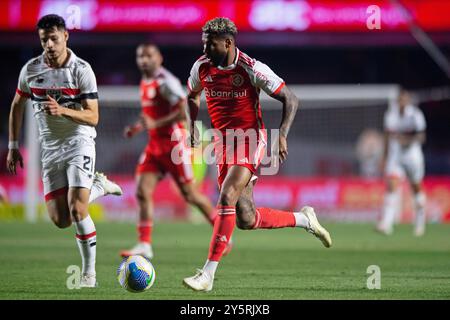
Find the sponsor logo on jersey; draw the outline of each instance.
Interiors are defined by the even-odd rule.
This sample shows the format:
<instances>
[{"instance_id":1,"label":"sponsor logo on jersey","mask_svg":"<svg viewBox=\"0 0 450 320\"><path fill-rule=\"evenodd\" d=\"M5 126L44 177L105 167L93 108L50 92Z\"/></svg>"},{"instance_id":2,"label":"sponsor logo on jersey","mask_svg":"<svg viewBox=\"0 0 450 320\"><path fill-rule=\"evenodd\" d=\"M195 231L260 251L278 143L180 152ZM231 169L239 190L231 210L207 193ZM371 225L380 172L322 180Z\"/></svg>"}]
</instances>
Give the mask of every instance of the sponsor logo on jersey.
<instances>
[{"instance_id":1,"label":"sponsor logo on jersey","mask_svg":"<svg viewBox=\"0 0 450 320\"><path fill-rule=\"evenodd\" d=\"M156 89L153 87L149 87L150 88L147 88L146 92L148 100L149 99L153 99L156 95Z\"/></svg>"},{"instance_id":2,"label":"sponsor logo on jersey","mask_svg":"<svg viewBox=\"0 0 450 320\"><path fill-rule=\"evenodd\" d=\"M213 82L213 80L211 76L209 75L207 75L205 79L206 82Z\"/></svg>"},{"instance_id":3,"label":"sponsor logo on jersey","mask_svg":"<svg viewBox=\"0 0 450 320\"><path fill-rule=\"evenodd\" d=\"M205 88L205 96L209 98L236 98L247 97L248 94L246 89L244 90L236 91L238 90L226 90L222 91Z\"/></svg>"},{"instance_id":4,"label":"sponsor logo on jersey","mask_svg":"<svg viewBox=\"0 0 450 320\"><path fill-rule=\"evenodd\" d=\"M46 92L46 94L50 96L57 101L61 98L62 94L62 91L59 89L47 89Z\"/></svg>"}]
</instances>

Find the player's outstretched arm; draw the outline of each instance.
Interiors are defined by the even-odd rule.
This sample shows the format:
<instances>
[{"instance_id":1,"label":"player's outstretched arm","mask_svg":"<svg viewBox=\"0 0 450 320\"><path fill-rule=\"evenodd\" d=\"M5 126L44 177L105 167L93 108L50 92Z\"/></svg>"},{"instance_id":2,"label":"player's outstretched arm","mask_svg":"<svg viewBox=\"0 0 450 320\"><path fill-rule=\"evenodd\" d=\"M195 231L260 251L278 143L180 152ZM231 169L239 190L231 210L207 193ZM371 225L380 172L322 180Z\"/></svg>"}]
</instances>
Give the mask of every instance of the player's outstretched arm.
<instances>
[{"instance_id":1,"label":"player's outstretched arm","mask_svg":"<svg viewBox=\"0 0 450 320\"><path fill-rule=\"evenodd\" d=\"M62 116L67 117L71 119L76 122L87 125L94 126L98 124L99 117L98 108L98 99L85 99L81 101L82 107L83 105L83 110L76 110L62 107L58 104L56 100L49 96L47 96L48 100L44 105L44 110L47 114L57 116Z\"/></svg>"},{"instance_id":2,"label":"player's outstretched arm","mask_svg":"<svg viewBox=\"0 0 450 320\"><path fill-rule=\"evenodd\" d=\"M15 174L17 173L16 168L18 162L23 169L23 159L20 153L18 143L20 137L20 133L23 121L23 118L26 102L28 98L20 95L16 93L12 102L11 107L9 118L9 140L7 160L7 168L10 173Z\"/></svg>"},{"instance_id":3,"label":"player's outstretched arm","mask_svg":"<svg viewBox=\"0 0 450 320\"><path fill-rule=\"evenodd\" d=\"M286 160L288 154L287 143L287 136L295 117L297 111L299 106L299 100L291 90L285 85L277 94L272 95L272 97L280 101L283 105L282 118L280 126L279 149L280 163Z\"/></svg>"},{"instance_id":4,"label":"player's outstretched arm","mask_svg":"<svg viewBox=\"0 0 450 320\"><path fill-rule=\"evenodd\" d=\"M200 106L200 101L201 91L197 92L193 91L191 91L188 95L189 119L189 124L191 140L191 147L196 147L200 144L199 139L199 134L198 130L195 125L195 121L196 121Z\"/></svg>"},{"instance_id":5,"label":"player's outstretched arm","mask_svg":"<svg viewBox=\"0 0 450 320\"><path fill-rule=\"evenodd\" d=\"M131 138L135 136L137 134L143 131L144 129L143 125L141 120L139 120L130 126L126 126L123 133L125 138Z\"/></svg>"},{"instance_id":6,"label":"player's outstretched arm","mask_svg":"<svg viewBox=\"0 0 450 320\"><path fill-rule=\"evenodd\" d=\"M144 114L141 115L141 121L143 125L146 129L151 129L158 128L170 125L181 121L185 121L187 117L186 116L186 100L182 99L172 108L173 110L167 115L156 120L154 120L150 117Z\"/></svg>"}]
</instances>

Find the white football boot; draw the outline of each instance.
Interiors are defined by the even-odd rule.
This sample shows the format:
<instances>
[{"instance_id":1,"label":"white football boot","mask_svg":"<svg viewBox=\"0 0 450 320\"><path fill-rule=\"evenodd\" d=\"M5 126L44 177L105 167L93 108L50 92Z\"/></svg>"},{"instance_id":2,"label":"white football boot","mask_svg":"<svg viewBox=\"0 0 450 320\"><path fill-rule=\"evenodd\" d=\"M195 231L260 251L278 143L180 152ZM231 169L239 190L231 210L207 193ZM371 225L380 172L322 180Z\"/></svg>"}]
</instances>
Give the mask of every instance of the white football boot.
<instances>
[{"instance_id":1,"label":"white football boot","mask_svg":"<svg viewBox=\"0 0 450 320\"><path fill-rule=\"evenodd\" d=\"M320 225L316 216L313 208L308 206L306 206L301 209L301 211L307 218L309 222L309 226L305 229L311 233L318 238L322 242L324 246L328 248L332 246L332 242L331 237L329 233L325 228Z\"/></svg>"},{"instance_id":2,"label":"white football boot","mask_svg":"<svg viewBox=\"0 0 450 320\"><path fill-rule=\"evenodd\" d=\"M96 275L94 274L84 274L81 276L80 287L81 288L94 288L98 287L98 284L96 280Z\"/></svg>"},{"instance_id":3,"label":"white football boot","mask_svg":"<svg viewBox=\"0 0 450 320\"><path fill-rule=\"evenodd\" d=\"M184 278L183 283L186 287L190 288L195 291L201 291L208 292L212 290L213 286L213 282L214 280L209 273L201 269L197 269L197 274L191 277Z\"/></svg>"},{"instance_id":4,"label":"white football boot","mask_svg":"<svg viewBox=\"0 0 450 320\"><path fill-rule=\"evenodd\" d=\"M424 235L425 233L425 224L417 224L416 226L415 224L414 232L414 236L416 237L420 237Z\"/></svg>"},{"instance_id":5,"label":"white football boot","mask_svg":"<svg viewBox=\"0 0 450 320\"><path fill-rule=\"evenodd\" d=\"M123 257L128 257L134 255L140 255L150 260L154 257L153 251L151 245L148 243L142 242L137 243L132 249L122 251L120 255Z\"/></svg>"},{"instance_id":6,"label":"white football boot","mask_svg":"<svg viewBox=\"0 0 450 320\"><path fill-rule=\"evenodd\" d=\"M383 224L384 223L379 223L375 228L376 231L381 234L388 236L393 234L393 227L388 227Z\"/></svg>"},{"instance_id":7,"label":"white football boot","mask_svg":"<svg viewBox=\"0 0 450 320\"><path fill-rule=\"evenodd\" d=\"M95 174L94 181L93 183L99 185L104 191L105 189L105 195L106 195L110 194L119 196L123 194L121 187L117 184L107 179L107 176L100 172L96 172Z\"/></svg>"}]
</instances>

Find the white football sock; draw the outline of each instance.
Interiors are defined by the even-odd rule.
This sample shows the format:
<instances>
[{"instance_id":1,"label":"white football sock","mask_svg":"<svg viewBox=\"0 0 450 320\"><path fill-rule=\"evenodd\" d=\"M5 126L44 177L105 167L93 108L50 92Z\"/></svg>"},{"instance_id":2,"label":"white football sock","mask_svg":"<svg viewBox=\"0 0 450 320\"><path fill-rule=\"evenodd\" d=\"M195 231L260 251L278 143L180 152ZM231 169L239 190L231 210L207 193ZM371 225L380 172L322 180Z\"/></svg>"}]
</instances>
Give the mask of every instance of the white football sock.
<instances>
[{"instance_id":1,"label":"white football sock","mask_svg":"<svg viewBox=\"0 0 450 320\"><path fill-rule=\"evenodd\" d=\"M95 183L95 180L90 191L89 203L93 202L93 201L102 196L106 193L104 189L100 185Z\"/></svg>"},{"instance_id":2,"label":"white football sock","mask_svg":"<svg viewBox=\"0 0 450 320\"><path fill-rule=\"evenodd\" d=\"M382 215L381 226L387 230L392 230L394 222L395 222L395 217L397 213L400 209L400 195L398 191L394 191L396 192L388 192L385 194L384 201L383 211Z\"/></svg>"},{"instance_id":3,"label":"white football sock","mask_svg":"<svg viewBox=\"0 0 450 320\"><path fill-rule=\"evenodd\" d=\"M425 225L426 224L425 205L426 201L426 197L424 193L420 192L414 195L415 215L415 225L416 227Z\"/></svg>"},{"instance_id":4,"label":"white football sock","mask_svg":"<svg viewBox=\"0 0 450 320\"><path fill-rule=\"evenodd\" d=\"M213 278L214 278L216 270L218 266L219 262L217 261L213 261L207 260L203 268L203 270L209 274Z\"/></svg>"},{"instance_id":5,"label":"white football sock","mask_svg":"<svg viewBox=\"0 0 450 320\"><path fill-rule=\"evenodd\" d=\"M301 212L295 212L293 213L295 218L296 223L296 227L299 227L307 229L309 226L309 221L305 214L304 214Z\"/></svg>"},{"instance_id":6,"label":"white football sock","mask_svg":"<svg viewBox=\"0 0 450 320\"><path fill-rule=\"evenodd\" d=\"M95 274L96 250L96 229L94 223L89 215L81 221L74 223L76 230L76 236L77 244L79 248L82 259L82 274Z\"/></svg>"}]
</instances>

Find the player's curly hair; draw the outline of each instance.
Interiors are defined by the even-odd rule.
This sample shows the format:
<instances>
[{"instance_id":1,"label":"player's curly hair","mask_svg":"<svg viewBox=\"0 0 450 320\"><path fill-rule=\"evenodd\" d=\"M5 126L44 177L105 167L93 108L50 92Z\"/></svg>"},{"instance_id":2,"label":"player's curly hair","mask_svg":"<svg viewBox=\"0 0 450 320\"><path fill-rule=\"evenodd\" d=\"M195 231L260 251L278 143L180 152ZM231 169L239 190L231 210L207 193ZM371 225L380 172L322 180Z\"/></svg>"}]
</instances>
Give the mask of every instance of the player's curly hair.
<instances>
[{"instance_id":1,"label":"player's curly hair","mask_svg":"<svg viewBox=\"0 0 450 320\"><path fill-rule=\"evenodd\" d=\"M217 17L206 22L202 29L203 33L215 35L231 35L235 37L238 31L236 26L233 21L227 18L223 17Z\"/></svg>"}]
</instances>

